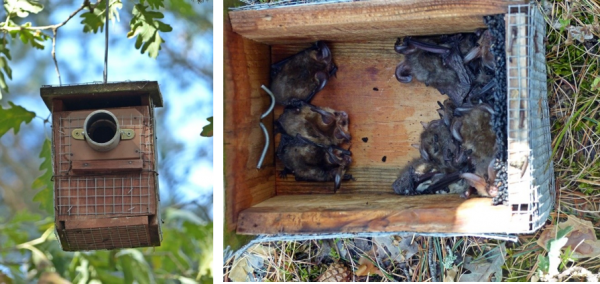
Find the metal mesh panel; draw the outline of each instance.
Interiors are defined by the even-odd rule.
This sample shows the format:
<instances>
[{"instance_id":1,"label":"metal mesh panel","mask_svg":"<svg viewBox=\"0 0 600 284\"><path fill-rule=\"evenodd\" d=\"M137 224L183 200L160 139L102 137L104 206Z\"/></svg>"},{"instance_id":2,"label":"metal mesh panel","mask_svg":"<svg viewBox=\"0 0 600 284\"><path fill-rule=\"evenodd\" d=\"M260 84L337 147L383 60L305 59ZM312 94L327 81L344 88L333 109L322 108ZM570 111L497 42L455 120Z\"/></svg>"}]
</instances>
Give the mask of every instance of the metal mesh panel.
<instances>
[{"instance_id":1,"label":"metal mesh panel","mask_svg":"<svg viewBox=\"0 0 600 284\"><path fill-rule=\"evenodd\" d=\"M153 143L154 135L154 126L149 116L127 114L129 115L115 114L122 129L131 129L135 130L140 149L135 156L143 161L143 169L141 173L127 173L127 175L77 176L69 175L71 168L71 158L73 153L71 133L73 129L82 128L86 116L74 116L60 117L58 122L59 134L56 144L58 162L55 166L55 187L56 201L55 208L59 216L90 215L124 215L129 216L155 214L156 202L154 153Z\"/></svg>"},{"instance_id":2,"label":"metal mesh panel","mask_svg":"<svg viewBox=\"0 0 600 284\"><path fill-rule=\"evenodd\" d=\"M70 251L87 250L112 249L128 247L129 248L150 246L150 241L147 231L149 226L143 225L135 225L131 226L124 226L110 227L64 230L66 238L65 239L66 244L63 249Z\"/></svg>"},{"instance_id":3,"label":"metal mesh panel","mask_svg":"<svg viewBox=\"0 0 600 284\"><path fill-rule=\"evenodd\" d=\"M554 202L555 196L553 176L553 166L551 158L551 145L549 115L547 98L545 51L543 40L545 36L545 24L541 14L534 5L510 5L506 20L506 42L508 90L508 182L509 195L508 204L512 209L514 214L529 216L529 225L528 232L533 232L543 225L548 216Z\"/></svg>"}]
</instances>

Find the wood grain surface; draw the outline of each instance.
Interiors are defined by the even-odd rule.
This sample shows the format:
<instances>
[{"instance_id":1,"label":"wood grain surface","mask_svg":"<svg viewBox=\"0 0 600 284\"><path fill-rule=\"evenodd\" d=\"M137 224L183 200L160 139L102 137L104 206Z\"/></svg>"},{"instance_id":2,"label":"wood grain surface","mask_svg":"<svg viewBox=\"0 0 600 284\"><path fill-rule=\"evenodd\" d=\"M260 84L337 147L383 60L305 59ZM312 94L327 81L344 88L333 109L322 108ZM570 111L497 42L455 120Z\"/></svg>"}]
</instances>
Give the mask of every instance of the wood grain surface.
<instances>
[{"instance_id":1,"label":"wood grain surface","mask_svg":"<svg viewBox=\"0 0 600 284\"><path fill-rule=\"evenodd\" d=\"M233 31L247 38L266 44L283 44L326 40L340 42L373 40L392 37L412 35L426 35L465 32L470 32L477 28L485 27L482 16L506 13L508 4L526 3L523 1L489 0L473 0L469 1L459 0L419 0L385 1L370 1L309 5L260 10L230 11L229 16L233 27Z\"/></svg>"},{"instance_id":2,"label":"wood grain surface","mask_svg":"<svg viewBox=\"0 0 600 284\"><path fill-rule=\"evenodd\" d=\"M239 217L237 233L242 234L315 233L363 232L392 232L399 231L422 232L457 233L501 233L525 231L528 227L528 215L512 215L509 206L492 206L490 198L475 198L464 200L455 195L401 196L393 194L330 194L317 196L313 195L287 195L274 197L242 212Z\"/></svg>"}]
</instances>

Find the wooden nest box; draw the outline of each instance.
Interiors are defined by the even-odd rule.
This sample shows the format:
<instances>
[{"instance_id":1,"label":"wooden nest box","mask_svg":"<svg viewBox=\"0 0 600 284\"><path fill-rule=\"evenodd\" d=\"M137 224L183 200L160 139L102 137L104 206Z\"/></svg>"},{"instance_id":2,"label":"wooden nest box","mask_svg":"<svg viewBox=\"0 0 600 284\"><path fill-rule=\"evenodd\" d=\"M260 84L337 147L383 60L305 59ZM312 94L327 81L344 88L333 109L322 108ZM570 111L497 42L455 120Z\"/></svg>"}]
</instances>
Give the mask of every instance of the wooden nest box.
<instances>
[{"instance_id":1,"label":"wooden nest box","mask_svg":"<svg viewBox=\"0 0 600 284\"><path fill-rule=\"evenodd\" d=\"M224 135L225 167L226 229L241 234L318 234L396 232L438 233L442 234L521 233L533 232L543 225L554 203L553 170L550 157L549 118L546 97L545 49L543 45L545 25L535 5L529 5L524 1L484 0L406 1L366 1L289 6L263 9L231 9L224 22L225 56ZM393 50L398 37L462 33L486 27L483 16L504 14L507 36L512 42L513 49L507 53L508 156L509 162L519 153L530 161L519 169L508 168L509 200L505 205L493 206L490 198L473 197L467 200L455 195L433 195L403 196L394 194L392 184L402 168L420 153L410 145L418 142L422 127L419 122L439 119L437 102L446 99L437 90L417 81L406 84L398 83L393 72L403 57ZM327 42L338 72L313 99L311 104L346 111L349 117L352 159L348 172L356 180L343 182L337 193L333 194L333 182L295 182L293 175L282 179L278 174L284 167L274 154L280 135L273 135L273 123L283 111L283 106L276 106L274 112L262 120L269 132L271 144L261 170L256 169L265 141L259 122L261 114L269 108L270 98L261 88L262 84L269 86L271 65L308 47L318 40Z\"/></svg>"},{"instance_id":2,"label":"wooden nest box","mask_svg":"<svg viewBox=\"0 0 600 284\"><path fill-rule=\"evenodd\" d=\"M54 181L55 226L63 250L72 251L159 246L162 240L159 217L159 192L158 188L154 107L162 107L163 102L158 83L154 81L58 86L43 86L40 90L42 98L52 113L52 137Z\"/></svg>"}]
</instances>

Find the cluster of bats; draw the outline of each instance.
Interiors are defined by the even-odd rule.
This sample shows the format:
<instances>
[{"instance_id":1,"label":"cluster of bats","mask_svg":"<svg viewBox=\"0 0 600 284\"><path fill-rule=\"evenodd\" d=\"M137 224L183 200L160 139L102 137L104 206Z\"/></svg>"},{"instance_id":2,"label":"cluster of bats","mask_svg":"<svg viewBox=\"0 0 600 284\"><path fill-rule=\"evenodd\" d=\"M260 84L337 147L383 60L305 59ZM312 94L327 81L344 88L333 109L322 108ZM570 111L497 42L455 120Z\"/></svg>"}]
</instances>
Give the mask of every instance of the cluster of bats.
<instances>
[{"instance_id":1,"label":"cluster of bats","mask_svg":"<svg viewBox=\"0 0 600 284\"><path fill-rule=\"evenodd\" d=\"M455 193L467 198L476 191L479 195L494 197L499 193L495 182L496 172L499 166L495 158L496 136L491 126L492 108L488 102L493 101L493 91L497 84L494 78L495 59L490 49L493 39L489 30L481 30L474 33L469 33L428 37L407 37L396 42L395 51L404 55L404 60L396 67L395 76L402 83L409 83L415 79L435 88L448 97L443 103L438 102L440 119L423 124L424 128L418 145L412 145L419 149L421 156L406 167L392 186L396 193L406 195L438 193ZM282 135L275 155L283 162L284 170L279 174L283 177L292 173L297 181L334 181L334 189L339 189L342 180L353 179L346 171L352 160L350 151L340 147L350 141L348 113L310 104L313 97L324 88L330 78L336 75L337 68L333 62L331 51L324 42L317 42L312 46L271 66L271 88L277 104L285 106L284 111L275 123L276 131Z\"/></svg>"},{"instance_id":2,"label":"cluster of bats","mask_svg":"<svg viewBox=\"0 0 600 284\"><path fill-rule=\"evenodd\" d=\"M496 160L496 136L491 124L493 109L488 102L493 102L493 90L497 84L494 78L495 59L490 49L493 39L488 29L471 33L416 38L408 37L396 42L395 51L404 55L404 59L396 68L395 76L400 83L408 83L415 79L435 88L449 98L442 103L438 102L440 119L426 123L422 122L424 129L420 137L420 144L412 145L420 150L420 157L404 168L392 186L396 194L409 195L443 193L455 193L467 198L476 191L480 196L493 197L499 194L496 182L496 173L500 165Z\"/></svg>"},{"instance_id":3,"label":"cluster of bats","mask_svg":"<svg viewBox=\"0 0 600 284\"><path fill-rule=\"evenodd\" d=\"M341 144L349 142L351 138L348 129L349 118L345 111L336 111L330 108L314 106L310 102L314 95L324 88L328 80L335 75L337 68L333 62L331 51L324 42L316 42L313 46L281 61L271 66L271 82L270 89L273 93L276 103L285 106L284 111L275 123L275 130L282 135L275 155L283 162L284 169L279 175L283 177L290 173L294 174L296 181L334 181L335 191L339 188L342 180L347 180L353 177L345 172L352 161L350 150L342 149Z\"/></svg>"}]
</instances>

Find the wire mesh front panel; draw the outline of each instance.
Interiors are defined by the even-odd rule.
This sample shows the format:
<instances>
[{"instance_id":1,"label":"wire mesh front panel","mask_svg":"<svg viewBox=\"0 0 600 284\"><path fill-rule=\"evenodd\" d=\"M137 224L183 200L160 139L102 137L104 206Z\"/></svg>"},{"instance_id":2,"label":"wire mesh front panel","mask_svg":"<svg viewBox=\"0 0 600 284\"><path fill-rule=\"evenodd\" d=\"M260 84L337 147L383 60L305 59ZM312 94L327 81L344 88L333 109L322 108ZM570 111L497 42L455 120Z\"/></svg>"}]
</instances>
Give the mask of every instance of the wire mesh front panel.
<instances>
[{"instance_id":1,"label":"wire mesh front panel","mask_svg":"<svg viewBox=\"0 0 600 284\"><path fill-rule=\"evenodd\" d=\"M554 203L555 193L553 175L553 166L551 158L551 145L549 115L547 99L545 50L543 41L546 33L545 23L539 10L533 5L510 5L506 20L506 43L508 86L508 184L509 195L508 204L512 209L514 214L522 214L530 217L530 223L527 232L533 232L544 224Z\"/></svg>"},{"instance_id":2,"label":"wire mesh front panel","mask_svg":"<svg viewBox=\"0 0 600 284\"><path fill-rule=\"evenodd\" d=\"M125 248L146 247L151 245L148 233L148 225L134 225L132 226L125 226L81 229L65 230L65 241L66 245L62 247L67 251L90 250Z\"/></svg>"},{"instance_id":3,"label":"wire mesh front panel","mask_svg":"<svg viewBox=\"0 0 600 284\"><path fill-rule=\"evenodd\" d=\"M72 130L77 129L82 129L86 117L92 111L77 111L60 113L57 118L58 131L55 135L55 195L57 216L78 216L85 215L89 216L108 217L146 215L156 214L156 177L154 161L153 130L153 124L149 114L148 107L109 109L118 118L121 129L132 129L136 132L133 140L122 140L117 148L104 153L91 150L84 140L77 140L72 137ZM142 172L131 172L107 174L101 175L97 174L75 175L72 171L72 162L76 160L110 160L113 159L141 159L143 164Z\"/></svg>"}]
</instances>

